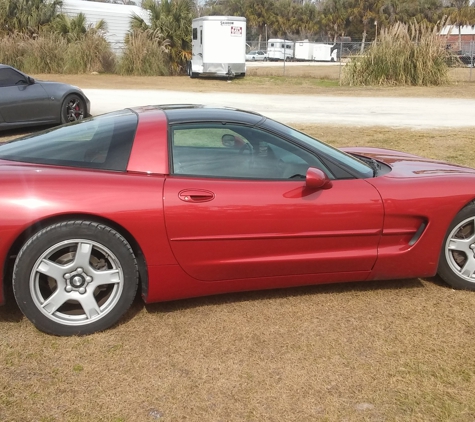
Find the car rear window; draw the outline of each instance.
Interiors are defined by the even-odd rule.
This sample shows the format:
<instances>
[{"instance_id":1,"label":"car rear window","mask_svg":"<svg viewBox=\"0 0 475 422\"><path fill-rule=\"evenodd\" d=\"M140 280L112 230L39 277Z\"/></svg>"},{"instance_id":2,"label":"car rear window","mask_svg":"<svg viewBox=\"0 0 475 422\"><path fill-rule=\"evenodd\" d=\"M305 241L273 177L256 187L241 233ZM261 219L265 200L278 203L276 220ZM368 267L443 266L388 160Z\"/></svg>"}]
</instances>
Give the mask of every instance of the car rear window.
<instances>
[{"instance_id":1,"label":"car rear window","mask_svg":"<svg viewBox=\"0 0 475 422\"><path fill-rule=\"evenodd\" d=\"M40 164L88 168L118 171L125 171L128 163L138 121L137 115L129 110L122 110L44 131L40 132L0 145L0 159L6 160Z\"/></svg>"}]
</instances>

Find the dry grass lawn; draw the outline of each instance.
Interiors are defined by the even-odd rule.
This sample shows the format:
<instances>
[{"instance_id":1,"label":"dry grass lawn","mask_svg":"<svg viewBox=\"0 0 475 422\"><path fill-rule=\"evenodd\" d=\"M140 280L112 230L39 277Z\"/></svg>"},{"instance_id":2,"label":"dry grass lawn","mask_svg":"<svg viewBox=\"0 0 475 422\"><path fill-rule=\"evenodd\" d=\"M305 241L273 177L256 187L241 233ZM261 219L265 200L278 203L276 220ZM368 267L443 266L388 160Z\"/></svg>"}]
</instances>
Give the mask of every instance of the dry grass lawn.
<instances>
[{"instance_id":1,"label":"dry grass lawn","mask_svg":"<svg viewBox=\"0 0 475 422\"><path fill-rule=\"evenodd\" d=\"M454 291L436 278L316 286L284 290L243 293L149 305L137 300L120 325L105 332L82 338L57 338L40 333L25 319L12 301L0 310L0 421L299 421L475 421L475 359L475 293ZM334 145L367 145L387 147L470 165L475 159L473 130L418 131L378 128L345 128L301 125L297 127ZM81 77L81 87L89 77L91 86L99 87L107 78L100 76ZM148 81L131 78L131 87L147 85ZM209 82L225 89L233 83ZM432 96L434 90L420 91Z\"/></svg>"},{"instance_id":2,"label":"dry grass lawn","mask_svg":"<svg viewBox=\"0 0 475 422\"><path fill-rule=\"evenodd\" d=\"M268 94L272 92L286 94L319 95L387 96L475 98L475 68L470 82L470 68L455 68L450 70L452 85L437 87L340 87L338 82L340 70L339 66L302 66L287 66L285 76L281 67L249 67L247 72L250 77L237 78L229 82L221 79L192 79L183 76L171 77L136 77L100 74L96 75L32 75L39 79L52 80L74 84L82 88L113 89L121 88L126 89L160 89L199 92L211 92L215 91Z\"/></svg>"}]
</instances>

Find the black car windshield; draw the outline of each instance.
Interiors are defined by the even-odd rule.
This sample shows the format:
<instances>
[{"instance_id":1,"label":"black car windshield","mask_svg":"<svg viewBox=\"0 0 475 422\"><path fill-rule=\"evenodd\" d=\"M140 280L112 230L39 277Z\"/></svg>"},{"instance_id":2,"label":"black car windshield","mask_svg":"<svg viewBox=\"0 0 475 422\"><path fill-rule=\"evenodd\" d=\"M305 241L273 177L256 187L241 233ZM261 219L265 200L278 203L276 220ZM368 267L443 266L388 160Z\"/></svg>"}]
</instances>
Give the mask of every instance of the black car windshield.
<instances>
[{"instance_id":1,"label":"black car windshield","mask_svg":"<svg viewBox=\"0 0 475 422\"><path fill-rule=\"evenodd\" d=\"M322 154L332 158L346 167L351 169L362 178L371 178L374 174L373 168L357 158L338 149L332 147L309 136L292 128L277 122L270 119L267 119L263 125L264 126L272 130L277 130L305 145L318 154Z\"/></svg>"},{"instance_id":2,"label":"black car windshield","mask_svg":"<svg viewBox=\"0 0 475 422\"><path fill-rule=\"evenodd\" d=\"M40 132L0 145L0 159L30 163L120 171L126 170L134 138L138 120L137 114L129 110L122 110L44 131Z\"/></svg>"}]
</instances>

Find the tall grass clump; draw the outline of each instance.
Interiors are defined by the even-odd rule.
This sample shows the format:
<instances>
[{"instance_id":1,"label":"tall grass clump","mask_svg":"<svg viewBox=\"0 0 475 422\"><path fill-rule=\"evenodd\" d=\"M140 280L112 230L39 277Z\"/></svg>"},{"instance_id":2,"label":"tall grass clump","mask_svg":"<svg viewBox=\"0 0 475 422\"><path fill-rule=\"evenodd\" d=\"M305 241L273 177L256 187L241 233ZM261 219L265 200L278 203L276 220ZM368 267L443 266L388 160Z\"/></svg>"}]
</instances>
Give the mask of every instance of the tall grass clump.
<instances>
[{"instance_id":1,"label":"tall grass clump","mask_svg":"<svg viewBox=\"0 0 475 422\"><path fill-rule=\"evenodd\" d=\"M21 68L23 64L22 59L23 54L25 49L26 49L24 41L26 41L27 37L21 34L14 34L7 36L8 35L0 36L0 63L10 65L14 67Z\"/></svg>"},{"instance_id":2,"label":"tall grass clump","mask_svg":"<svg viewBox=\"0 0 475 422\"><path fill-rule=\"evenodd\" d=\"M88 31L77 39L68 43L65 53L65 61L66 65L64 69L64 73L70 73L74 74L98 72L99 73L115 71L115 56L111 49L110 45L105 38L101 35L92 31Z\"/></svg>"},{"instance_id":3,"label":"tall grass clump","mask_svg":"<svg viewBox=\"0 0 475 422\"><path fill-rule=\"evenodd\" d=\"M414 22L410 24L399 23L382 30L376 42L361 56L353 57L344 70L343 84L359 86L364 85L388 85L401 86L405 85L420 86L440 85L448 83L448 54L443 41L439 35L439 26L431 27L427 24Z\"/></svg>"},{"instance_id":4,"label":"tall grass clump","mask_svg":"<svg viewBox=\"0 0 475 422\"><path fill-rule=\"evenodd\" d=\"M10 34L0 37L0 63L10 65L28 73L67 73L74 74L96 72L113 72L115 67L115 56L112 51L110 45L101 34L90 31L72 41L58 33L44 31L33 39L27 35L18 33Z\"/></svg>"},{"instance_id":5,"label":"tall grass clump","mask_svg":"<svg viewBox=\"0 0 475 422\"><path fill-rule=\"evenodd\" d=\"M62 73L65 65L65 51L67 47L67 43L62 37L57 34L46 32L35 39L31 39L25 40L24 45L26 47L22 53L22 71L29 73Z\"/></svg>"},{"instance_id":6,"label":"tall grass clump","mask_svg":"<svg viewBox=\"0 0 475 422\"><path fill-rule=\"evenodd\" d=\"M0 38L0 63L7 64L20 69L25 72L32 73L61 73L64 66L64 51L68 44L59 36L55 34L46 32L34 38L21 33L14 33L6 35Z\"/></svg>"},{"instance_id":7,"label":"tall grass clump","mask_svg":"<svg viewBox=\"0 0 475 422\"><path fill-rule=\"evenodd\" d=\"M130 33L126 40L126 47L118 62L117 73L124 75L151 76L168 76L170 72L169 67L168 48L169 44L168 40L165 41L158 30L153 31L149 29L144 31L135 30Z\"/></svg>"}]
</instances>

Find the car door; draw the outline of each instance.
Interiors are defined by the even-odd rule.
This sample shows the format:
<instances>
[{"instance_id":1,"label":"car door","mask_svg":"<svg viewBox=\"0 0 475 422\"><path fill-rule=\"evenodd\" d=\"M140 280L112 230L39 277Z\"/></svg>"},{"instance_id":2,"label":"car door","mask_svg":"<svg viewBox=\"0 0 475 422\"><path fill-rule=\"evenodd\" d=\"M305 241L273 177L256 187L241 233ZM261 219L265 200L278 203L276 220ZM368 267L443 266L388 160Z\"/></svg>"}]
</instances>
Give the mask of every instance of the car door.
<instances>
[{"instance_id":1,"label":"car door","mask_svg":"<svg viewBox=\"0 0 475 422\"><path fill-rule=\"evenodd\" d=\"M24 75L11 68L0 68L0 113L6 123L10 123L42 121L52 121L59 120L59 109L58 116L54 116L52 102L43 87L38 83L30 83Z\"/></svg>"},{"instance_id":2,"label":"car door","mask_svg":"<svg viewBox=\"0 0 475 422\"><path fill-rule=\"evenodd\" d=\"M310 189L306 187L304 176L309 166L328 171L318 158L297 146L259 129L225 125L176 125L171 131L172 136L173 174L165 181L164 202L166 227L172 250L180 266L194 278L207 281L287 275L370 271L377 258L377 246L381 235L383 220L383 209L378 191L363 179L333 180L330 189Z\"/></svg>"}]
</instances>

